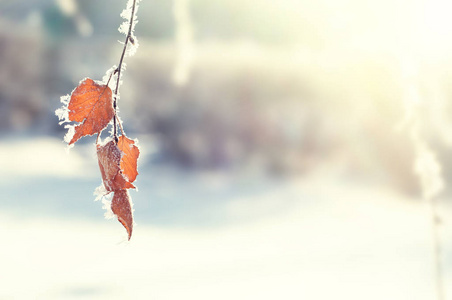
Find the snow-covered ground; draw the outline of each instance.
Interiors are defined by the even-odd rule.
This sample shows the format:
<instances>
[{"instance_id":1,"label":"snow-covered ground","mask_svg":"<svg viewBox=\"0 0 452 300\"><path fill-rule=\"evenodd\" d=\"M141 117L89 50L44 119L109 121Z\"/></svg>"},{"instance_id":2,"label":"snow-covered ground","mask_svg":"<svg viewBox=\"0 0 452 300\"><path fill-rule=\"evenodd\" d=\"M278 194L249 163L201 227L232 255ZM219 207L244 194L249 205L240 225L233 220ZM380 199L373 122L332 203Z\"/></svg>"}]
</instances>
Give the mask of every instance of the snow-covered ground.
<instances>
[{"instance_id":1,"label":"snow-covered ground","mask_svg":"<svg viewBox=\"0 0 452 300\"><path fill-rule=\"evenodd\" d=\"M101 183L92 145L78 145L67 154L62 143L54 138L33 138L29 139L4 139L0 144L0 299L348 299L363 299L426 300L435 299L431 228L428 206L420 200L406 198L383 186L366 185L339 178L334 172L319 171L308 176L289 180L252 179L246 176L232 177L216 174L193 174L157 169L143 159L137 183L140 192L130 192L134 202L136 226L130 243L126 242L126 232L117 221L103 219L102 203L93 201L92 191ZM443 241L448 292L447 299L452 299L451 221L452 209L443 206Z\"/></svg>"}]
</instances>

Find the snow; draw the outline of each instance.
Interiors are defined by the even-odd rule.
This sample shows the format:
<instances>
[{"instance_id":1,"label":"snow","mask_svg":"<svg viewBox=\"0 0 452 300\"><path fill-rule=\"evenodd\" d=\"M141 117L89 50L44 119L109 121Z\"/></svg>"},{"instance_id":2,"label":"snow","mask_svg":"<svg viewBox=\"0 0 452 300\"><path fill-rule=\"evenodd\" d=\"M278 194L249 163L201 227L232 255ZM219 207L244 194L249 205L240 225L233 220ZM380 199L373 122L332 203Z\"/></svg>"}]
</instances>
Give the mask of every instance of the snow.
<instances>
[{"instance_id":1,"label":"snow","mask_svg":"<svg viewBox=\"0 0 452 300\"><path fill-rule=\"evenodd\" d=\"M106 137L103 141L101 137L100 136L97 144L98 147L103 147L109 143L109 142L113 141L113 138L111 134L110 136Z\"/></svg>"},{"instance_id":2,"label":"snow","mask_svg":"<svg viewBox=\"0 0 452 300\"><path fill-rule=\"evenodd\" d=\"M0 179L3 183L28 178L48 177L69 178L83 178L97 176L98 171L89 164L87 160L92 158L86 155L87 150L85 145L78 145L78 151L72 151L69 154L64 151L65 145L62 141L52 138L40 137L42 138L33 138L25 140L21 139L4 139L0 140Z\"/></svg>"},{"instance_id":3,"label":"snow","mask_svg":"<svg viewBox=\"0 0 452 300\"><path fill-rule=\"evenodd\" d=\"M128 31L129 23L127 21L123 21L125 22L121 23L120 27L118 29L119 32L123 34L127 35ZM121 15L122 17L122 14Z\"/></svg>"},{"instance_id":4,"label":"snow","mask_svg":"<svg viewBox=\"0 0 452 300\"><path fill-rule=\"evenodd\" d=\"M165 171L146 164L140 166L140 193L131 192L135 205L136 226L131 242L127 243L127 234L119 221L102 219L102 209L90 194L100 178L93 144L88 145L91 153L81 145L67 155L60 140L48 138L35 138L31 140L0 141L0 184L2 192L0 199L1 273L0 299L128 299L362 299L427 300L434 299L434 291L430 218L426 202L403 196L381 185L365 184L340 177L332 170L320 170L305 177L255 183L252 179L205 176ZM452 228L448 221L452 215L452 208L442 203L440 207L444 221L442 231L445 258L447 299L452 299L452 282L450 257ZM18 162L25 157L39 157L27 160L34 168L7 162L12 159ZM144 149L146 139L139 138Z\"/></svg>"},{"instance_id":5,"label":"snow","mask_svg":"<svg viewBox=\"0 0 452 300\"><path fill-rule=\"evenodd\" d=\"M126 51L126 55L130 57L131 56L135 55L136 52L139 46L139 42L136 36L132 33L131 34L130 40L129 42Z\"/></svg>"},{"instance_id":6,"label":"snow","mask_svg":"<svg viewBox=\"0 0 452 300\"><path fill-rule=\"evenodd\" d=\"M136 52L139 45L138 40L134 33L135 26L138 22L137 16L138 6L139 0L137 0L136 3L134 12L133 17L132 27L131 28L129 42L127 46L126 52L126 56L133 56ZM130 21L132 16L132 9L134 1L133 0L129 0L125 9L120 14L121 18L126 20L119 26L118 31L123 34L127 36L129 32Z\"/></svg>"},{"instance_id":7,"label":"snow","mask_svg":"<svg viewBox=\"0 0 452 300\"><path fill-rule=\"evenodd\" d=\"M68 106L70 99L70 95L65 95L60 98L60 102L64 105L62 107L57 109L55 112L56 116L61 120L59 124L61 125L61 124L69 122L69 115Z\"/></svg>"},{"instance_id":8,"label":"snow","mask_svg":"<svg viewBox=\"0 0 452 300\"><path fill-rule=\"evenodd\" d=\"M93 194L95 197L95 201L101 200L104 196L108 194L108 192L105 187L102 181L101 184L95 189Z\"/></svg>"},{"instance_id":9,"label":"snow","mask_svg":"<svg viewBox=\"0 0 452 300\"><path fill-rule=\"evenodd\" d=\"M111 199L113 194L105 195L104 193L104 196L102 198L102 207L105 211L104 215L105 219L111 219L116 217L111 208Z\"/></svg>"},{"instance_id":10,"label":"snow","mask_svg":"<svg viewBox=\"0 0 452 300\"><path fill-rule=\"evenodd\" d=\"M64 128L68 130L63 139L64 141L65 142L69 144L73 137L74 137L75 133L75 125L65 125ZM68 147L72 147L75 145L73 144Z\"/></svg>"},{"instance_id":11,"label":"snow","mask_svg":"<svg viewBox=\"0 0 452 300\"><path fill-rule=\"evenodd\" d=\"M112 77L116 75L114 73L117 68L117 66L115 65L108 70L106 72L102 79L102 83L100 84L106 85L108 81L108 85L113 92L114 90L116 80Z\"/></svg>"}]
</instances>

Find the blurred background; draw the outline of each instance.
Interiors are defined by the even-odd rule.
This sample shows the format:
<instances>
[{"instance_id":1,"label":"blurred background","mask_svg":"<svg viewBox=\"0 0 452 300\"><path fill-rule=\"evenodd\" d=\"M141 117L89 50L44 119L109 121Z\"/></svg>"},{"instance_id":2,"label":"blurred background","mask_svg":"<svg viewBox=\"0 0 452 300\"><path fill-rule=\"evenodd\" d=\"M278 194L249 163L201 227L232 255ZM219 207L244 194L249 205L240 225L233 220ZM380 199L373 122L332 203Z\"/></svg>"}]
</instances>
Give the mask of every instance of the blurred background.
<instances>
[{"instance_id":1,"label":"blurred background","mask_svg":"<svg viewBox=\"0 0 452 300\"><path fill-rule=\"evenodd\" d=\"M135 56L127 57L119 107L127 136L140 140L141 152L137 182L139 192L131 191L137 224L130 243L125 242L126 234L119 221L103 219L102 202L94 202L93 190L101 183L93 137L83 138L68 152L63 141L64 131L53 111L61 106L60 97L70 93L86 76L100 81L107 70L119 62L124 36L117 31L127 1L49 0L1 0L0 5L0 254L0 299L420 299L452 299L452 207L450 201L452 172L451 145L452 22L448 14L452 7L447 1L270 0L141 0L136 31L139 47ZM439 235L443 298L437 298L434 240L435 229ZM432 229L430 200L435 202L439 221Z\"/></svg>"}]
</instances>

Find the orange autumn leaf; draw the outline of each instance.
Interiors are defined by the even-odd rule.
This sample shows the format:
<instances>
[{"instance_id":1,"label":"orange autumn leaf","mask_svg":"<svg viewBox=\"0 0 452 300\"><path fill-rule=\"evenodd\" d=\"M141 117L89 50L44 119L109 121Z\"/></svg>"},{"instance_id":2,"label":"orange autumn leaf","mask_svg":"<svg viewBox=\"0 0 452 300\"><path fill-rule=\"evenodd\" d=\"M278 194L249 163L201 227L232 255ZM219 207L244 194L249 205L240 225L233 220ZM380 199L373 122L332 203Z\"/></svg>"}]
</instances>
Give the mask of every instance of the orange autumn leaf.
<instances>
[{"instance_id":1,"label":"orange autumn leaf","mask_svg":"<svg viewBox=\"0 0 452 300\"><path fill-rule=\"evenodd\" d=\"M137 162L140 152L134 141L128 138L124 135L119 137L117 145L118 147L123 153L120 163L121 170L129 182L132 183L136 178L138 174L137 167Z\"/></svg>"},{"instance_id":2,"label":"orange autumn leaf","mask_svg":"<svg viewBox=\"0 0 452 300\"><path fill-rule=\"evenodd\" d=\"M112 104L112 91L108 86L95 83L92 79L88 78L81 82L72 93L68 106L69 112L69 121L82 122L76 126L74 135L68 144L72 144L82 137L88 135L92 135L101 131L106 127L114 115L114 110Z\"/></svg>"},{"instance_id":3,"label":"orange autumn leaf","mask_svg":"<svg viewBox=\"0 0 452 300\"><path fill-rule=\"evenodd\" d=\"M97 147L97 151L98 161L104 185L105 189L109 192L131 188L136 188L125 177L122 172L120 167L121 155L121 151L113 141L109 141L106 145Z\"/></svg>"},{"instance_id":4,"label":"orange autumn leaf","mask_svg":"<svg viewBox=\"0 0 452 300\"><path fill-rule=\"evenodd\" d=\"M129 195L127 190L119 190L114 192L114 195L111 204L111 208L114 214L118 217L118 221L126 228L128 235L128 240L130 240L132 234L133 224L133 217L131 204Z\"/></svg>"}]
</instances>

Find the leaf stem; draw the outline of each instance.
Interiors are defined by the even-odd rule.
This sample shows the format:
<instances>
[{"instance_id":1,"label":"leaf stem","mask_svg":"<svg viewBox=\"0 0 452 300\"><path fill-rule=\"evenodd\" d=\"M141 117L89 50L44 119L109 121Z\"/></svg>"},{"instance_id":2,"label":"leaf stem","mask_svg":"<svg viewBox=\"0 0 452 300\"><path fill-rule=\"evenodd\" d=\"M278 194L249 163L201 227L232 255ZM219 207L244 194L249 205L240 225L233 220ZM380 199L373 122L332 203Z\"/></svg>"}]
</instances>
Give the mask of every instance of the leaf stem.
<instances>
[{"instance_id":1,"label":"leaf stem","mask_svg":"<svg viewBox=\"0 0 452 300\"><path fill-rule=\"evenodd\" d=\"M119 85L122 67L123 62L128 43L131 38L131 34L134 20L135 9L136 5L136 0L133 0L131 15L130 19L128 32L126 36L122 53L120 59L118 67L115 71L115 73L118 72L116 86L115 90L115 94L113 102L114 113L115 117L113 118L114 134L114 138L116 143L118 142L117 131L117 97L119 89ZM121 130L123 132L122 127Z\"/></svg>"},{"instance_id":2,"label":"leaf stem","mask_svg":"<svg viewBox=\"0 0 452 300\"><path fill-rule=\"evenodd\" d=\"M115 118L118 124L121 131L121 135L125 135L123 128L120 121L119 120L118 116L116 115L115 114Z\"/></svg>"},{"instance_id":3,"label":"leaf stem","mask_svg":"<svg viewBox=\"0 0 452 300\"><path fill-rule=\"evenodd\" d=\"M114 76L115 72L114 72L112 73L111 73L107 82L105 85L108 87L110 81L112 77L113 74Z\"/></svg>"}]
</instances>

